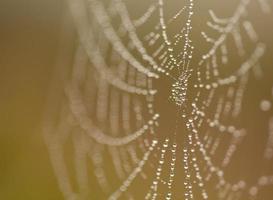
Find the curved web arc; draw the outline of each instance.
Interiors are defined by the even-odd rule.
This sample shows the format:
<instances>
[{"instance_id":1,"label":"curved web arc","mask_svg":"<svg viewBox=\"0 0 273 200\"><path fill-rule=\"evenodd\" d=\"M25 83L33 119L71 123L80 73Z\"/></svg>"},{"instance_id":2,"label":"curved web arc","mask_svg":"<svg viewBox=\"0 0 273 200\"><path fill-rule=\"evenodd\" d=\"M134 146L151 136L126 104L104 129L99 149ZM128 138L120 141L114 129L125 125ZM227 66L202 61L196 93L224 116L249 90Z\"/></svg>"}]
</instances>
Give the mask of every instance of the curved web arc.
<instances>
[{"instance_id":1,"label":"curved web arc","mask_svg":"<svg viewBox=\"0 0 273 200\"><path fill-rule=\"evenodd\" d=\"M212 21L207 23L209 29L215 31L218 35L215 39L206 32L201 32L201 36L210 46L209 50L202 55L197 66L192 62L195 57L192 39L192 16L194 16L193 0L187 0L170 19L165 18L168 1L164 0L153 1L140 17L131 19L125 0L83 0L69 2L79 39L70 78L63 89L65 94L62 107L64 111L60 116L56 141L50 145L52 160L61 189L67 199L93 199L88 185L92 182L88 177L90 170L87 162L92 161L93 176L109 200L123 198L136 199L141 198L133 190L140 180L149 180L143 199L175 199L181 196L177 190L181 184L184 199L208 199L216 197L223 199L255 198L261 188L273 184L272 176L265 175L257 178L257 183L252 184L243 179L231 181L226 176L229 167L242 142L248 136L247 129L238 125L237 122L242 112L242 105L248 83L255 67L259 65L266 51L266 45L261 42L252 22L247 19L249 5L254 1L248 0L240 0L234 14L227 18L219 18L212 10L208 11ZM174 121L175 127L166 135L158 134L162 128L160 118L164 115L156 104L158 100L158 94L164 89L155 84L158 79L160 81L166 77L171 84L167 103L174 104L176 108ZM71 169L66 166L65 149L70 136L74 144L74 174L70 174ZM237 50L240 60L229 74L224 71L224 67L231 65L232 50ZM146 26L156 14L159 22L149 28L149 33L143 36L138 31ZM175 34L171 33L170 27L182 19L184 23ZM251 52L245 46L246 41L253 46ZM266 1L259 1L264 11ZM74 179L77 183L76 188L72 183ZM229 43L233 43L234 49L230 48ZM151 171L155 176L147 176ZM212 193L211 184L216 194ZM272 147L268 144L267 150Z\"/></svg>"}]
</instances>

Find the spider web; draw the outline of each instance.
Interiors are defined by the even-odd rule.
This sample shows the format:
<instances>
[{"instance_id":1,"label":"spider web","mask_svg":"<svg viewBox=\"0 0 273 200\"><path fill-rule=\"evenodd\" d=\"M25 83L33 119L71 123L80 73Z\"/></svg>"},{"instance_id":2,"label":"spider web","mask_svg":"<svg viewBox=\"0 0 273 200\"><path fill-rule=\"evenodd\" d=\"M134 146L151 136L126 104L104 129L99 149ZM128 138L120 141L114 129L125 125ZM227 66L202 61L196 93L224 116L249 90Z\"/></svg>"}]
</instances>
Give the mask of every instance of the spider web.
<instances>
[{"instance_id":1,"label":"spider web","mask_svg":"<svg viewBox=\"0 0 273 200\"><path fill-rule=\"evenodd\" d=\"M235 8L229 17L219 18L212 9L208 9L202 19L198 14L199 2L192 0L177 1L173 0L158 0L145 2L141 5L134 1L114 0L85 0L73 1L68 1L77 33L77 38L74 45L73 66L68 63L58 63L65 66L65 71L58 71L64 84L53 85L54 91L49 99L44 131L52 163L61 191L66 199L186 199L254 199L259 197L260 192L273 186L272 166L273 146L273 118L269 116L266 142L261 153L263 164L260 171L249 176L241 166L245 160L240 158L248 153L247 139L252 131L246 125L245 119L247 93L252 82L263 79L264 75L261 63L266 51L266 45L261 41L249 14L252 6L256 6L260 15L271 15L267 1L241 0L236 2ZM263 100L260 105L261 110L267 113L271 111L271 100ZM200 27L194 28L195 20L200 21ZM144 10L139 11L137 6Z\"/></svg>"}]
</instances>

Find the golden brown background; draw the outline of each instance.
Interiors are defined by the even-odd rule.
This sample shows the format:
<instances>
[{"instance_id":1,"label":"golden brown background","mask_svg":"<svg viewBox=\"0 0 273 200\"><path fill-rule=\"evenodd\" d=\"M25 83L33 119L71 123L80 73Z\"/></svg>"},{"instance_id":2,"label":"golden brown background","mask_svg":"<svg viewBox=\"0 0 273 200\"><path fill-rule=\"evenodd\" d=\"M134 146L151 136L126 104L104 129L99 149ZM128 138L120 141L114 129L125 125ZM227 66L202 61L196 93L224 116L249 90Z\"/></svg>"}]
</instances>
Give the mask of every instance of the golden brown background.
<instances>
[{"instance_id":1,"label":"golden brown background","mask_svg":"<svg viewBox=\"0 0 273 200\"><path fill-rule=\"evenodd\" d=\"M48 84L54 64L57 50L60 26L60 19L63 1L49 0L5 0L0 2L0 114L0 199L11 200L51 200L62 199L61 195L58 189L56 181L52 171L46 148L41 134L40 127Z\"/></svg>"},{"instance_id":2,"label":"golden brown background","mask_svg":"<svg viewBox=\"0 0 273 200\"><path fill-rule=\"evenodd\" d=\"M56 180L54 176L48 154L41 132L41 122L44 111L47 93L48 84L52 75L58 53L63 11L66 9L65 2L58 0L6 0L0 2L0 114L0 199L13 200L17 199L24 200L34 199L45 200L49 200L62 199ZM267 26L267 31L260 31L267 37L266 41L272 45L272 27ZM267 65L273 64L267 54ZM267 78L269 79L263 84L272 83L272 78ZM260 29L265 28L261 21ZM256 119L252 120L257 123L258 115ZM206 9L199 11L206 13ZM210 7L206 3L205 8ZM268 73L272 71L267 68ZM234 4L230 3L233 9Z\"/></svg>"}]
</instances>

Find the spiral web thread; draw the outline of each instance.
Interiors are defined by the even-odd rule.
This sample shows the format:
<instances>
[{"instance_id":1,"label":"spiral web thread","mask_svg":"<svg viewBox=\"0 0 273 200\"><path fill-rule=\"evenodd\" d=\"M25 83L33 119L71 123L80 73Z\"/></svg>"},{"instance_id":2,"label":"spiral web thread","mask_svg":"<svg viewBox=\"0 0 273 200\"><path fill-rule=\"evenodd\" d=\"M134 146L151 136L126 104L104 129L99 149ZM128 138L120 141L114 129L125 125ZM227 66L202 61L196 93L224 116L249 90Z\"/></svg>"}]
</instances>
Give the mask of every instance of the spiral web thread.
<instances>
[{"instance_id":1,"label":"spiral web thread","mask_svg":"<svg viewBox=\"0 0 273 200\"><path fill-rule=\"evenodd\" d=\"M208 43L209 49L199 57L193 52L197 51L191 36L193 30L192 19L197 9L195 0L186 0L178 5L184 5L168 18L165 10L168 0L151 1L147 9L140 17L133 19L124 0L80 0L76 1L68 0L77 32L78 40L70 76L65 82L57 119L53 124L45 126L46 139L51 159L60 188L66 199L94 199L94 193L99 192L91 190L95 179L106 199L220 199L255 199L261 190L273 184L273 175L267 173L255 178L255 182L249 183L244 177L233 180L227 178L226 172L241 144L248 135L248 130L238 123L241 116L245 92L251 76L260 77L262 69L260 62L266 51L266 45L261 42L252 22L248 18L248 8L253 2L260 6L259 11L264 14L271 12L266 1L240 0L233 14L227 18L220 18L211 10L207 11L210 18L206 25L216 33L216 37L210 37L208 32L201 32L202 41ZM161 88L154 85L163 77L170 81L169 102L175 105L177 112L172 118L176 125L172 132L164 135L158 134L160 130L160 118L165 113L160 113L155 105L156 97ZM272 161L273 151L273 122L271 117L268 123L268 138L264 153L264 159ZM72 163L66 161L66 144L70 137L73 146ZM145 180L148 184L142 194L136 193L137 181ZM235 50L240 62L233 65L229 58L233 56ZM263 110L270 109L271 102L266 101L261 103ZM171 34L169 30L175 24L175 34ZM139 32L148 24L149 31ZM229 43L233 44L234 48L230 50ZM231 71L226 72L226 67L230 67ZM185 130L180 130L181 123ZM91 162L92 170L88 167Z\"/></svg>"}]
</instances>

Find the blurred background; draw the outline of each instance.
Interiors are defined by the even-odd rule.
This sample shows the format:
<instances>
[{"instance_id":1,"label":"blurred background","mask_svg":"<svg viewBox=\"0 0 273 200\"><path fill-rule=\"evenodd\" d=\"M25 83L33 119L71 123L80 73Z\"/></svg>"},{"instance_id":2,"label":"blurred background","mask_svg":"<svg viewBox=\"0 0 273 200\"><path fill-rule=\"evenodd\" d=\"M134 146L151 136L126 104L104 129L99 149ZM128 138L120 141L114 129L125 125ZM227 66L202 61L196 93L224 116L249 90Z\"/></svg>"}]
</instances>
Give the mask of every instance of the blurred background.
<instances>
[{"instance_id":1,"label":"blurred background","mask_svg":"<svg viewBox=\"0 0 273 200\"><path fill-rule=\"evenodd\" d=\"M11 200L56 200L63 199L62 195L59 190L57 182L53 172L47 149L41 131L41 125L45 107L46 99L48 92L48 86L53 75L56 64L56 60L59 54L59 48L63 14L67 9L65 0L0 0L0 37L0 199ZM264 63L266 67L265 70L267 74L272 74L272 35L273 31L270 27L267 22L255 18L259 30L269 47ZM269 93L273 82L272 76L268 76L259 85L252 84L252 90L248 96L249 100L254 99L256 103L255 108L259 108L259 102L265 98L271 98ZM258 121L263 123L260 119L267 120L272 113L272 108L269 114L262 118L254 110L255 118L249 118L246 122L252 132L259 133L259 123L252 123ZM256 135L250 142L250 148L258 146L264 147L264 143L256 143L257 139L260 135ZM210 6L209 3L200 2L201 6L205 10L200 10L201 16L207 14L207 10ZM252 101L248 101L247 109L251 108L253 104ZM231 1L230 6L233 10L236 1ZM258 89L258 85L260 88L267 88L266 93ZM228 8L222 12L231 13ZM245 157L252 157L246 151ZM196 25L197 30L202 26ZM246 118L248 118L248 113L246 113Z\"/></svg>"},{"instance_id":2,"label":"blurred background","mask_svg":"<svg viewBox=\"0 0 273 200\"><path fill-rule=\"evenodd\" d=\"M60 26L63 4L62 0L1 0L0 5L0 114L0 199L13 200L29 200L33 199L46 200L51 200L62 199L55 179L41 132L41 123L48 85L54 65L57 53Z\"/></svg>"}]
</instances>

